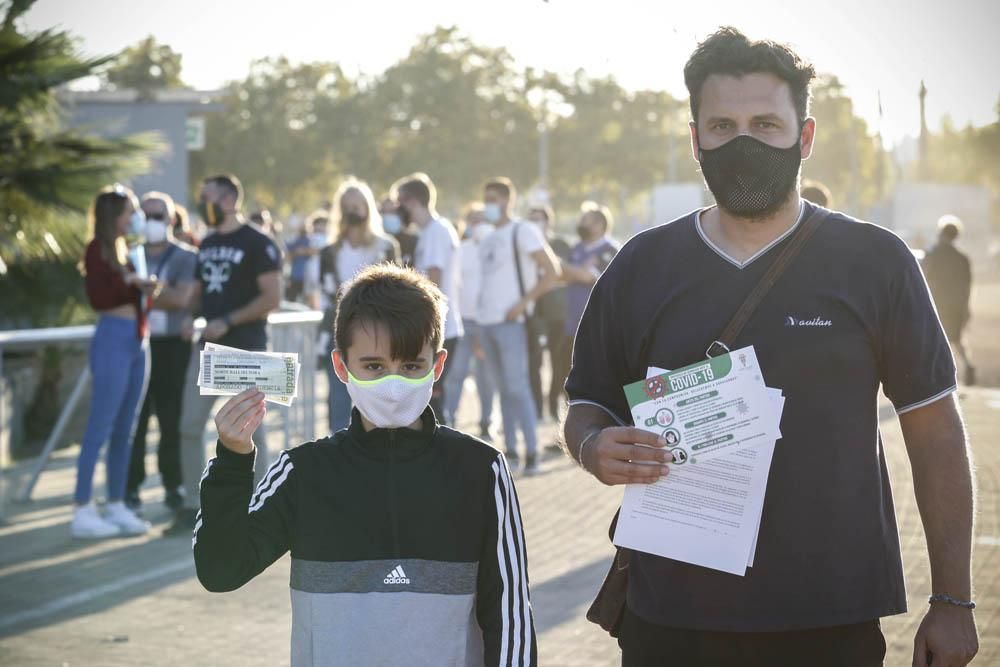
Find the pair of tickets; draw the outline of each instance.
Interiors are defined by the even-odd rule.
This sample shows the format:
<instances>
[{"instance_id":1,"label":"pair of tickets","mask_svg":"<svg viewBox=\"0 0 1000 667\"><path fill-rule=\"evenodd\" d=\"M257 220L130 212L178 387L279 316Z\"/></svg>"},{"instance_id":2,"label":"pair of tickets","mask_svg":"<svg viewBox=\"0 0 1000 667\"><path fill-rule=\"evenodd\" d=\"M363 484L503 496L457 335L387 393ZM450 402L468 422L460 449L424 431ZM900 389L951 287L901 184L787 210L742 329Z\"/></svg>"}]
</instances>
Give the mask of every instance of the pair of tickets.
<instances>
[{"instance_id":1,"label":"pair of tickets","mask_svg":"<svg viewBox=\"0 0 1000 667\"><path fill-rule=\"evenodd\" d=\"M289 407L297 395L297 382L301 366L296 353L280 353L248 351L207 342L200 354L199 373L197 383L200 389L200 395L235 395L247 389L256 388L264 393L266 401Z\"/></svg>"}]
</instances>

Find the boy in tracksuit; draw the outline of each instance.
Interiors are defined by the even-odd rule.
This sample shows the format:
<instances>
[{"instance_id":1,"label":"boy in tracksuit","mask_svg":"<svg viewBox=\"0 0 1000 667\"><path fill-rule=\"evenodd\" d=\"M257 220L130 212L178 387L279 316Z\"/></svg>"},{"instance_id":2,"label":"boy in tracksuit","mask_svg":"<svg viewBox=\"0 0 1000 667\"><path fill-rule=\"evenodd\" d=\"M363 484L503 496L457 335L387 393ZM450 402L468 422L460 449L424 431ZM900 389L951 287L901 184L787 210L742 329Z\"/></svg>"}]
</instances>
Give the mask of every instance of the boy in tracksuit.
<instances>
[{"instance_id":1,"label":"boy in tracksuit","mask_svg":"<svg viewBox=\"0 0 1000 667\"><path fill-rule=\"evenodd\" d=\"M193 546L198 578L208 591L236 590L290 550L292 619L291 660L293 667L308 665L537 665L535 633L529 599L526 551L517 497L504 456L481 441L439 424L427 403L447 357L442 348L444 298L432 283L412 270L381 264L360 273L342 295L336 316L334 366L355 404L350 427L332 436L283 452L253 491L254 430L265 414L263 395L251 389L229 400L215 418L219 434L216 457L209 462L201 486L201 512L195 527Z\"/></svg>"}]
</instances>

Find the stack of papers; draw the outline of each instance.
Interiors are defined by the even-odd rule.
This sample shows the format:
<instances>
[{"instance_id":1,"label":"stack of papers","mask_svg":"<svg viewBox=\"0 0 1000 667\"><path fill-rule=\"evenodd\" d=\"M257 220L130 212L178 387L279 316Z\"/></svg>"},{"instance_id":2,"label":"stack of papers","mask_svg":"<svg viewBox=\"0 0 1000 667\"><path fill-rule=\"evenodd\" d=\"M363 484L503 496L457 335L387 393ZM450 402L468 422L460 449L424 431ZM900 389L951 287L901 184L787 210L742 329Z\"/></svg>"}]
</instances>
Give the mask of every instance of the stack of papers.
<instances>
[{"instance_id":1,"label":"stack of papers","mask_svg":"<svg viewBox=\"0 0 1000 667\"><path fill-rule=\"evenodd\" d=\"M248 351L207 342L200 356L199 373L197 381L201 395L235 395L249 388L256 388L263 392L267 401L289 407L297 395L297 382L300 369L297 353L277 353Z\"/></svg>"},{"instance_id":2,"label":"stack of papers","mask_svg":"<svg viewBox=\"0 0 1000 667\"><path fill-rule=\"evenodd\" d=\"M616 545L742 576L753 564L768 475L776 441L781 438L780 425L785 399L780 390L767 388L753 347L748 347L674 371L648 368L647 379L624 387L636 427L662 435L675 458L668 475L653 484L627 485L614 538Z\"/></svg>"}]
</instances>

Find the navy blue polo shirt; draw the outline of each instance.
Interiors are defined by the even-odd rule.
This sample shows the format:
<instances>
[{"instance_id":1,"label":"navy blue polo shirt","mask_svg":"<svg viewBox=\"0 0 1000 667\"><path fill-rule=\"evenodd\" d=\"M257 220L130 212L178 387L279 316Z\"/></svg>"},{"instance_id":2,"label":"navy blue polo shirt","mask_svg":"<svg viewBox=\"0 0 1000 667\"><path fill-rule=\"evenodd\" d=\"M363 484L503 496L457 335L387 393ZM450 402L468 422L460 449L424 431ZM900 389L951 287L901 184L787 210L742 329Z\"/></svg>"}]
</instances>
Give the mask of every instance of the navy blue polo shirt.
<instances>
[{"instance_id":1,"label":"navy blue polo shirt","mask_svg":"<svg viewBox=\"0 0 1000 667\"><path fill-rule=\"evenodd\" d=\"M672 627L724 631L778 631L856 623L907 610L897 527L879 425L877 401L880 386L900 414L948 396L956 387L954 362L918 264L903 241L883 228L836 213L826 220L766 297L737 340L737 347L754 345L768 385L783 390L787 399L769 479L754 566L741 577L648 554L633 553L627 599L630 610L649 622ZM794 229L745 262L737 262L713 244L701 230L698 212L637 235L624 246L595 286L576 336L573 365L566 387L572 404L597 404L623 425L631 421L622 386L645 377L646 367L677 368L699 361L785 244ZM814 207L805 202L802 221Z\"/></svg>"}]
</instances>

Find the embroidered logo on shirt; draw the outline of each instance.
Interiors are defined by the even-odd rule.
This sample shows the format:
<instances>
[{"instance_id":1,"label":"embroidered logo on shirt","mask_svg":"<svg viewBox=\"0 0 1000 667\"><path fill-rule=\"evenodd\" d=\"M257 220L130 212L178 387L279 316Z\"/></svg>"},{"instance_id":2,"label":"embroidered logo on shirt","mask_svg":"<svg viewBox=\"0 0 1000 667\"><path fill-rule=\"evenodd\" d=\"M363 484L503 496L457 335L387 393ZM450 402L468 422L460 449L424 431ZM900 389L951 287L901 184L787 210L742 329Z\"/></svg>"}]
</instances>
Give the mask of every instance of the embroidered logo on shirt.
<instances>
[{"instance_id":1,"label":"embroidered logo on shirt","mask_svg":"<svg viewBox=\"0 0 1000 667\"><path fill-rule=\"evenodd\" d=\"M401 565L397 565L383 580L383 584L411 584L410 580L406 575Z\"/></svg>"},{"instance_id":2,"label":"embroidered logo on shirt","mask_svg":"<svg viewBox=\"0 0 1000 667\"><path fill-rule=\"evenodd\" d=\"M789 327L830 327L833 325L832 321L818 316L808 320L798 318L790 315L786 317L785 324Z\"/></svg>"}]
</instances>

